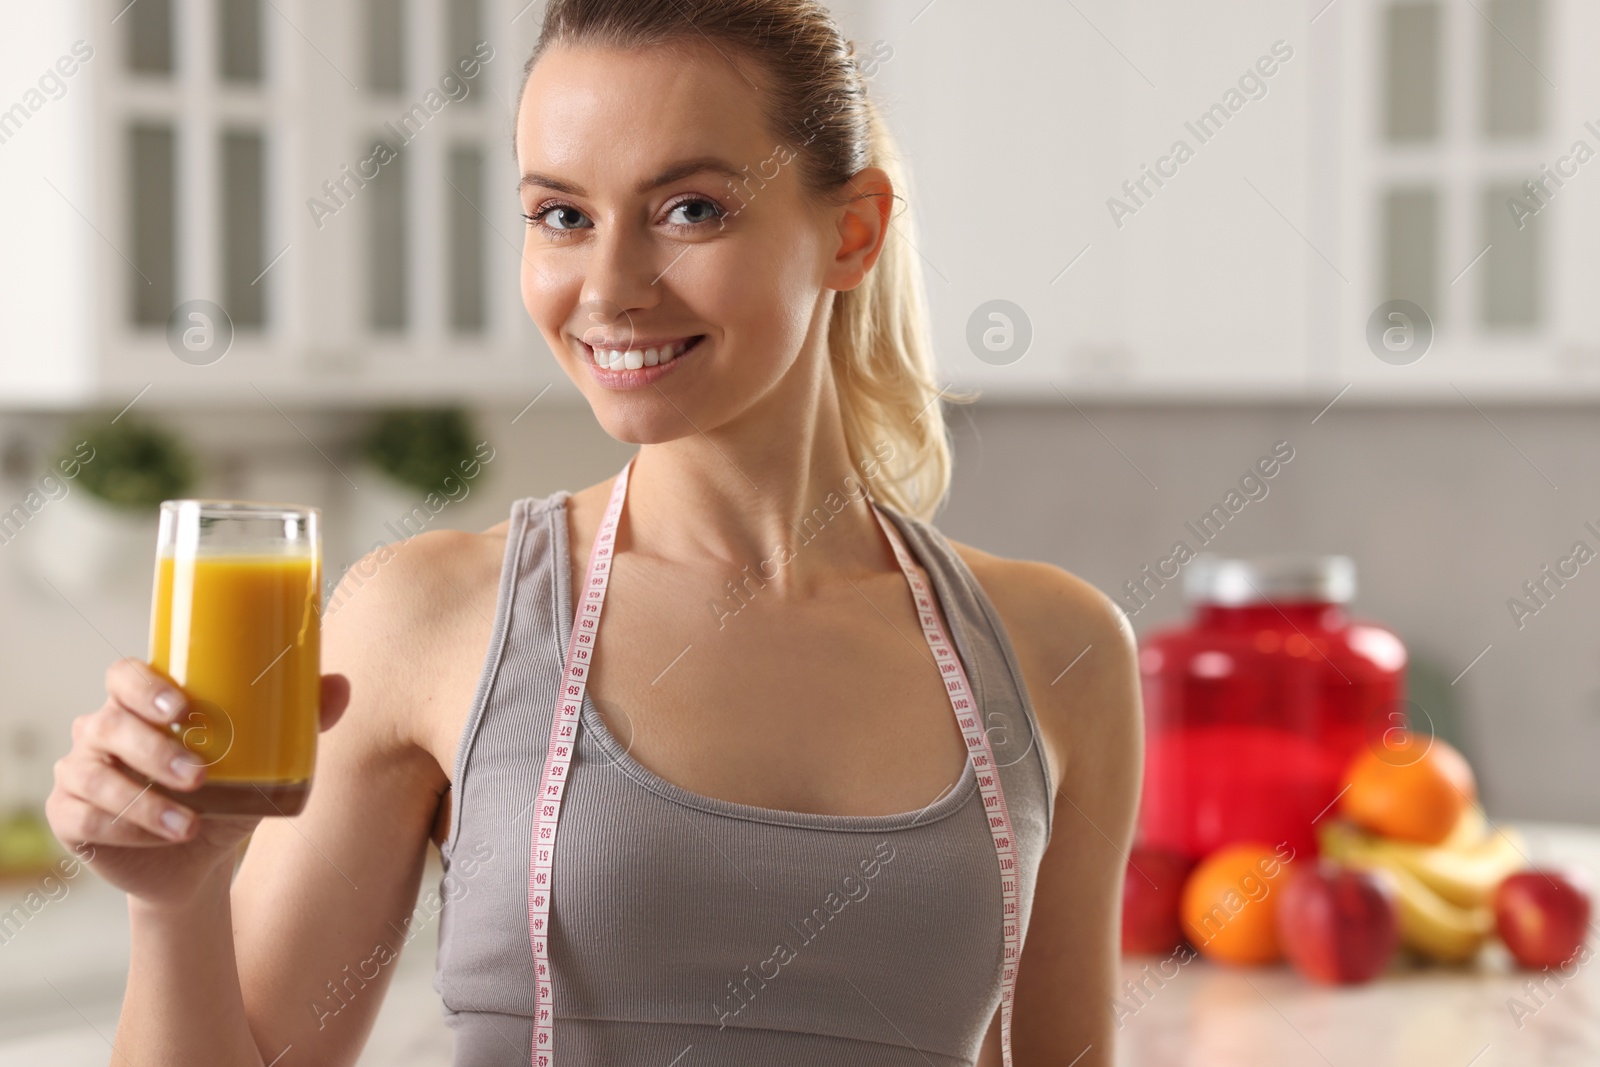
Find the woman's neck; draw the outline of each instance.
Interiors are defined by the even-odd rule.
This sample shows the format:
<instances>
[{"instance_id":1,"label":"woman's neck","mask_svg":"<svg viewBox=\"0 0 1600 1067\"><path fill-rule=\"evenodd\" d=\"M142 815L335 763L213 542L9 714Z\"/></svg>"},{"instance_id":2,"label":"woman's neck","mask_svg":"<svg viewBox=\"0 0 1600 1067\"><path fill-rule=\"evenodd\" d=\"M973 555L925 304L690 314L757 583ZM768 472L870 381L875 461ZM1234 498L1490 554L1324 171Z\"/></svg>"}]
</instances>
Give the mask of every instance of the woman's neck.
<instances>
[{"instance_id":1,"label":"woman's neck","mask_svg":"<svg viewBox=\"0 0 1600 1067\"><path fill-rule=\"evenodd\" d=\"M882 464L869 464L865 473L848 454L829 369L824 359L819 369L830 377L814 389L815 407L805 401L786 404L778 396L722 426L659 444L644 444L634 461L620 538L620 551L644 552L667 561L685 561L738 572L748 564L780 591L804 597L840 575L894 569L895 563L865 496L886 476Z\"/></svg>"}]
</instances>

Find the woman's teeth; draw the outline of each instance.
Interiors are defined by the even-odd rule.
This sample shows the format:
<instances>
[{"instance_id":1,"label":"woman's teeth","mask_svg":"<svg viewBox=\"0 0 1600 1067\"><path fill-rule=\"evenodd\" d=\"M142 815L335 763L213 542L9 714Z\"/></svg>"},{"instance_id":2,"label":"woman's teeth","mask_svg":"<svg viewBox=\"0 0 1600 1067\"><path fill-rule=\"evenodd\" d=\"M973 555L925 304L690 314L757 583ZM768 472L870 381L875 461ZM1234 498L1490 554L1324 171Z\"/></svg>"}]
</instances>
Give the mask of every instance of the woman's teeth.
<instances>
[{"instance_id":1,"label":"woman's teeth","mask_svg":"<svg viewBox=\"0 0 1600 1067\"><path fill-rule=\"evenodd\" d=\"M615 371L636 369L664 364L683 354L692 343L692 339L685 339L673 343L656 347L626 350L593 348L589 349L592 361L598 367Z\"/></svg>"}]
</instances>

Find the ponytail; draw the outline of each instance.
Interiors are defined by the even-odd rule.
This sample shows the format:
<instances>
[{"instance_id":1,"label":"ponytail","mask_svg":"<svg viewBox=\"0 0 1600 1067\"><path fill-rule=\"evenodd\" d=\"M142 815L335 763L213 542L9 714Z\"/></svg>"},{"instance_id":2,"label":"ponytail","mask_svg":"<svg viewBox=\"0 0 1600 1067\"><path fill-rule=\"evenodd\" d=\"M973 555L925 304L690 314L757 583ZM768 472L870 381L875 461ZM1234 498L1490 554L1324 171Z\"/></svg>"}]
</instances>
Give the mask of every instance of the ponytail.
<instances>
[{"instance_id":1,"label":"ponytail","mask_svg":"<svg viewBox=\"0 0 1600 1067\"><path fill-rule=\"evenodd\" d=\"M951 447L941 406L923 274L914 246L915 232L907 174L893 136L878 109L869 101L865 102L869 164L887 171L896 194L890 230L875 266L857 288L837 294L829 330L829 347L848 451L857 464L874 455L885 460L880 478L874 480L874 495L898 511L929 520L947 495L953 465ZM975 397L945 391L942 398L966 403Z\"/></svg>"}]
</instances>

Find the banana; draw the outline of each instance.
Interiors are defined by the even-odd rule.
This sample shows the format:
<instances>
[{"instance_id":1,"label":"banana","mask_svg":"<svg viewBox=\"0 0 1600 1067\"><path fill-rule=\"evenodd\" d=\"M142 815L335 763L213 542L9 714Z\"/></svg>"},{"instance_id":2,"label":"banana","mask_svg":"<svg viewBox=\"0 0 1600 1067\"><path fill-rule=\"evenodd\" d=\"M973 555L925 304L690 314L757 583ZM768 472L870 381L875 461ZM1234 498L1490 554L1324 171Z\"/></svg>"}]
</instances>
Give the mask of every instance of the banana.
<instances>
[{"instance_id":1,"label":"banana","mask_svg":"<svg viewBox=\"0 0 1600 1067\"><path fill-rule=\"evenodd\" d=\"M1480 811L1470 807L1452 834L1442 844L1430 846L1380 837L1337 823L1329 824L1323 838L1332 838L1335 851L1342 847L1368 848L1400 865L1450 904L1469 909L1488 905L1502 879L1527 866L1522 836L1513 829L1491 829ZM1351 841L1344 845L1341 835L1347 835Z\"/></svg>"},{"instance_id":2,"label":"banana","mask_svg":"<svg viewBox=\"0 0 1600 1067\"><path fill-rule=\"evenodd\" d=\"M1324 827L1320 835L1324 856L1346 865L1378 872L1389 880L1398 898L1401 941L1406 947L1439 962L1462 962L1473 958L1496 926L1492 909L1485 904L1462 908L1437 892L1410 868L1393 846L1401 843L1370 836L1343 823L1333 822Z\"/></svg>"},{"instance_id":3,"label":"banana","mask_svg":"<svg viewBox=\"0 0 1600 1067\"><path fill-rule=\"evenodd\" d=\"M1521 848L1521 841L1514 836L1514 831L1495 831L1484 843L1462 851L1434 848L1395 848L1394 855L1412 873L1447 901L1465 908L1483 907L1489 904L1497 887L1504 878L1527 866Z\"/></svg>"},{"instance_id":4,"label":"banana","mask_svg":"<svg viewBox=\"0 0 1600 1067\"><path fill-rule=\"evenodd\" d=\"M1495 928L1494 912L1488 907L1460 908L1443 899L1408 871L1397 865L1386 865L1375 868L1384 876L1390 878L1398 892L1401 941L1406 947L1439 962L1458 963L1472 959Z\"/></svg>"},{"instance_id":5,"label":"banana","mask_svg":"<svg viewBox=\"0 0 1600 1067\"><path fill-rule=\"evenodd\" d=\"M1469 848L1482 843L1490 831L1488 822L1483 810L1474 803L1466 806L1457 822L1445 839L1436 846L1442 848Z\"/></svg>"}]
</instances>

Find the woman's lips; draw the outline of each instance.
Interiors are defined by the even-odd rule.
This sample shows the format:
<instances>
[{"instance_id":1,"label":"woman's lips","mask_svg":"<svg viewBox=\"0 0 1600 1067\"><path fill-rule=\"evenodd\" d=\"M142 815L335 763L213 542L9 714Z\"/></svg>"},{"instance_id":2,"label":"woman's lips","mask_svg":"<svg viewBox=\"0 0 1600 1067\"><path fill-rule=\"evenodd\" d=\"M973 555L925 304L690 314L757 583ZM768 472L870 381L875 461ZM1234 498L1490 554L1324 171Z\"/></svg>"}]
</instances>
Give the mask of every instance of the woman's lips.
<instances>
[{"instance_id":1,"label":"woman's lips","mask_svg":"<svg viewBox=\"0 0 1600 1067\"><path fill-rule=\"evenodd\" d=\"M654 340L648 343L631 340L626 348L605 345L593 346L580 341L584 362L600 383L611 388L637 388L651 383L675 369L685 355L697 348L706 335L696 335L690 337Z\"/></svg>"},{"instance_id":2,"label":"woman's lips","mask_svg":"<svg viewBox=\"0 0 1600 1067\"><path fill-rule=\"evenodd\" d=\"M625 347L603 344L596 346L584 343L583 347L589 362L596 367L615 371L634 370L669 363L699 342L703 335L659 340L644 343L632 338Z\"/></svg>"}]
</instances>

